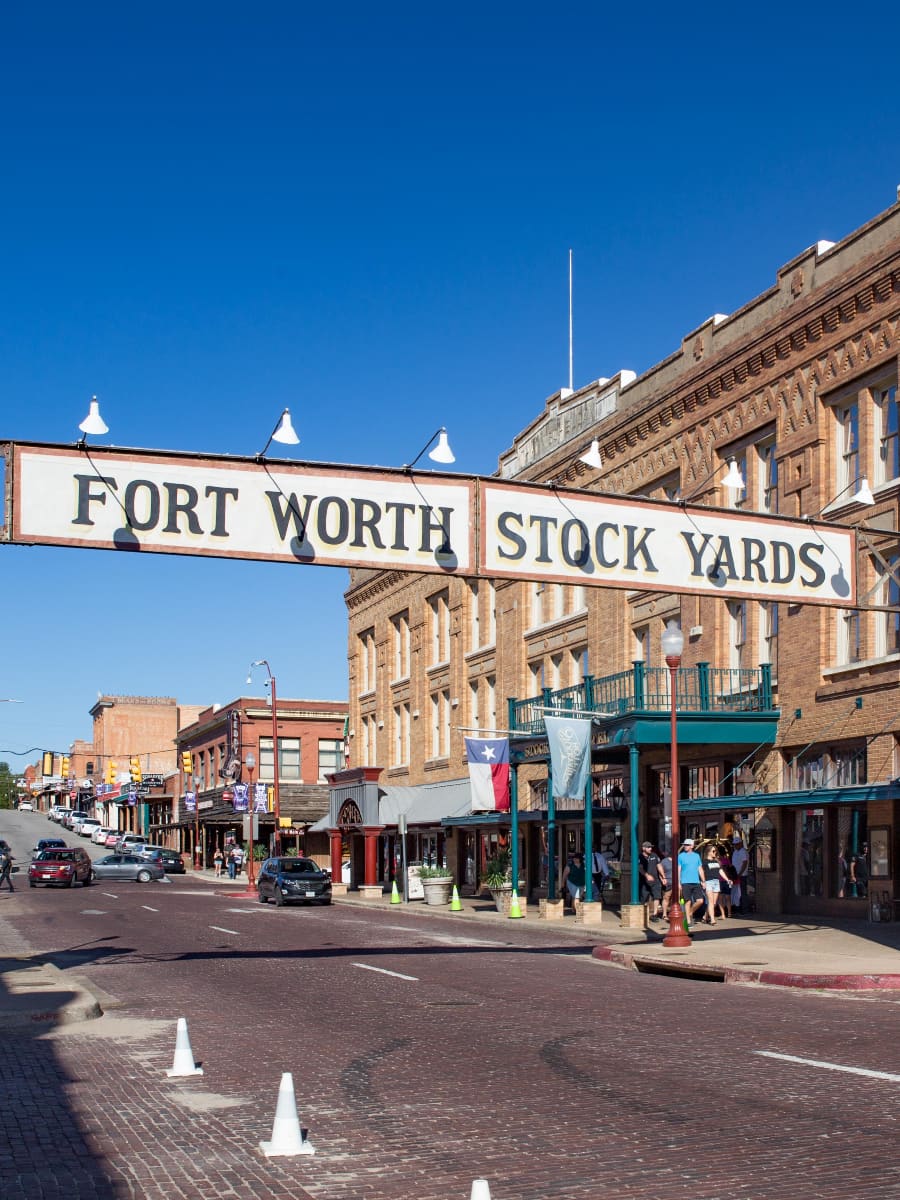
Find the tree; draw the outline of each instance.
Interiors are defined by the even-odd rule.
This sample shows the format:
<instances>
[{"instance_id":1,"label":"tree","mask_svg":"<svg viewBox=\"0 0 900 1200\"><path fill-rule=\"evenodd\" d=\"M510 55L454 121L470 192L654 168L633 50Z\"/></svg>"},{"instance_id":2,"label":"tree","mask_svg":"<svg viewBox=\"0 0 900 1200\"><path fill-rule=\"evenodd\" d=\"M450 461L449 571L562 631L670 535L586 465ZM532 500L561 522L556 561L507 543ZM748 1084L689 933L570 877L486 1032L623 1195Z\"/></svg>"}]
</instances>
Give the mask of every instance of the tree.
<instances>
[{"instance_id":1,"label":"tree","mask_svg":"<svg viewBox=\"0 0 900 1200\"><path fill-rule=\"evenodd\" d=\"M0 762L0 808L9 809L13 807L17 797L16 778L13 774L7 762Z\"/></svg>"}]
</instances>

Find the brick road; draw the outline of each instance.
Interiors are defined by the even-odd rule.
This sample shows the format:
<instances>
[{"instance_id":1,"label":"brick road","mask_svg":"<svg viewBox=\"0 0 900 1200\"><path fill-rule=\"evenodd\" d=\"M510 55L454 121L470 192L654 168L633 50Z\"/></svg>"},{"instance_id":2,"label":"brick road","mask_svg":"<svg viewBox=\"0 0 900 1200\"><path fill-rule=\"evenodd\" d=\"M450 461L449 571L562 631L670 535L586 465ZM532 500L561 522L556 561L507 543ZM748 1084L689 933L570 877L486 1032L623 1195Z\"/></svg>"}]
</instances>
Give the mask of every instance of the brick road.
<instances>
[{"instance_id":1,"label":"brick road","mask_svg":"<svg viewBox=\"0 0 900 1200\"><path fill-rule=\"evenodd\" d=\"M277 910L184 884L26 892L2 902L2 941L44 952L119 1002L103 1018L45 1036L4 1037L8 1086L0 1169L4 1197L155 1200L159 1197L296 1198L316 1200L467 1200L474 1176L490 1179L493 1200L602 1197L686 1200L819 1200L871 1189L881 1197L900 1197L900 1167L896 1162L898 1080L858 1076L761 1057L761 1049L900 1075L896 1005L852 997L826 997L627 974L591 962L590 943L572 942L535 923L472 930L449 918L349 908ZM300 1118L317 1150L315 1157L265 1160L257 1145L270 1137L280 1074L293 1072ZM168 1080L178 1016L188 1017L193 1049L205 1067L203 1077Z\"/></svg>"}]
</instances>

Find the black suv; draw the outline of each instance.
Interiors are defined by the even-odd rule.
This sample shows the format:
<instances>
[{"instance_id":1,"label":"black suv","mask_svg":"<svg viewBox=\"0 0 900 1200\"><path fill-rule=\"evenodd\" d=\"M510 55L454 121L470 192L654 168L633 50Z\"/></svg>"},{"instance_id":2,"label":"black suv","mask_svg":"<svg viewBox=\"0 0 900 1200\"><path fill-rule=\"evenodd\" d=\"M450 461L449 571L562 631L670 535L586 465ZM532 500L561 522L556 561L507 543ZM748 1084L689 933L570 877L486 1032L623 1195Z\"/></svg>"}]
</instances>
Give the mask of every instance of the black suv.
<instances>
[{"instance_id":1,"label":"black suv","mask_svg":"<svg viewBox=\"0 0 900 1200\"><path fill-rule=\"evenodd\" d=\"M331 879L329 873L323 870L311 859L292 857L267 859L261 866L257 883L259 902L264 903L273 898L277 907L290 903L311 903L330 904L332 895Z\"/></svg>"}]
</instances>

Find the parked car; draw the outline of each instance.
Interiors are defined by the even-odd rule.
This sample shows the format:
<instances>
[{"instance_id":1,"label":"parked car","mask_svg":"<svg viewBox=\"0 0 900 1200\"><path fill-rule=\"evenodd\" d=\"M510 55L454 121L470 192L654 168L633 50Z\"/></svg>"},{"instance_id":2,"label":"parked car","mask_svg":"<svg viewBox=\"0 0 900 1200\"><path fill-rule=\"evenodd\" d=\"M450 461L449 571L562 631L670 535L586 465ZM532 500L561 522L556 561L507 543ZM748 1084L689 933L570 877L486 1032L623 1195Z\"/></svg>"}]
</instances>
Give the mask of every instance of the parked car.
<instances>
[{"instance_id":1,"label":"parked car","mask_svg":"<svg viewBox=\"0 0 900 1200\"><path fill-rule=\"evenodd\" d=\"M92 882L93 872L91 859L85 850L79 847L58 847L41 851L32 861L28 869L29 886L34 887L39 884L65 886L73 886L80 881L86 887Z\"/></svg>"},{"instance_id":2,"label":"parked car","mask_svg":"<svg viewBox=\"0 0 900 1200\"><path fill-rule=\"evenodd\" d=\"M97 843L111 849L115 849L120 836L119 830L107 830L105 838Z\"/></svg>"},{"instance_id":3,"label":"parked car","mask_svg":"<svg viewBox=\"0 0 900 1200\"><path fill-rule=\"evenodd\" d=\"M178 874L185 873L184 863L180 853L167 847L148 844L136 848L134 852L140 857L160 857L167 874Z\"/></svg>"},{"instance_id":4,"label":"parked car","mask_svg":"<svg viewBox=\"0 0 900 1200\"><path fill-rule=\"evenodd\" d=\"M106 839L110 834L114 834L117 839L118 832L107 827L101 825L92 832L91 837L92 842L99 845L106 845Z\"/></svg>"},{"instance_id":5,"label":"parked car","mask_svg":"<svg viewBox=\"0 0 900 1200\"><path fill-rule=\"evenodd\" d=\"M75 831L75 825L89 815L85 812L80 810L73 810L69 809L63 815L60 822L68 829Z\"/></svg>"},{"instance_id":6,"label":"parked car","mask_svg":"<svg viewBox=\"0 0 900 1200\"><path fill-rule=\"evenodd\" d=\"M331 904L332 886L329 872L322 870L313 860L306 858L288 857L268 859L261 865L257 882L258 898L262 904L272 898L277 906L293 903L310 903Z\"/></svg>"},{"instance_id":7,"label":"parked car","mask_svg":"<svg viewBox=\"0 0 900 1200\"><path fill-rule=\"evenodd\" d=\"M66 848L67 844L63 838L55 837L47 837L45 838L39 838L32 850L34 856L36 856L44 850L62 848Z\"/></svg>"},{"instance_id":8,"label":"parked car","mask_svg":"<svg viewBox=\"0 0 900 1200\"><path fill-rule=\"evenodd\" d=\"M18 804L18 812L26 811L33 812L34 810L33 803L29 800L21 800Z\"/></svg>"},{"instance_id":9,"label":"parked car","mask_svg":"<svg viewBox=\"0 0 900 1200\"><path fill-rule=\"evenodd\" d=\"M136 854L116 853L97 860L93 865L94 877L99 880L130 881L145 883L165 878L165 872L161 862L142 858Z\"/></svg>"},{"instance_id":10,"label":"parked car","mask_svg":"<svg viewBox=\"0 0 900 1200\"><path fill-rule=\"evenodd\" d=\"M83 837L91 837L94 832L101 827L101 822L96 818L85 818L78 824L77 832Z\"/></svg>"},{"instance_id":11,"label":"parked car","mask_svg":"<svg viewBox=\"0 0 900 1200\"><path fill-rule=\"evenodd\" d=\"M137 847L146 844L147 839L142 835L131 833L120 833L117 839L115 848L117 853L134 853Z\"/></svg>"},{"instance_id":12,"label":"parked car","mask_svg":"<svg viewBox=\"0 0 900 1200\"><path fill-rule=\"evenodd\" d=\"M58 805L53 805L48 812L48 819L61 824L65 815L72 811L68 806Z\"/></svg>"}]
</instances>

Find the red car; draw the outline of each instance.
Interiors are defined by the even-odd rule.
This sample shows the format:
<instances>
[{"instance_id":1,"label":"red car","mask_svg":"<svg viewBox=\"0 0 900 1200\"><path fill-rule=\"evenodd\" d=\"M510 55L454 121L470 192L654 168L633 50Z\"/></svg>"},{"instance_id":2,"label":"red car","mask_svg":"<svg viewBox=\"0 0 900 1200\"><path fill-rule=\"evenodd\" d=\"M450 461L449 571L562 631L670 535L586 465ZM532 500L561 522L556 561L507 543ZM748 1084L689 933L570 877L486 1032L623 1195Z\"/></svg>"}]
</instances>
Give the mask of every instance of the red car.
<instances>
[{"instance_id":1,"label":"red car","mask_svg":"<svg viewBox=\"0 0 900 1200\"><path fill-rule=\"evenodd\" d=\"M28 869L29 886L34 887L40 884L72 887L80 880L85 887L90 884L93 877L92 862L86 851L79 847L67 847L42 850L32 861Z\"/></svg>"}]
</instances>

